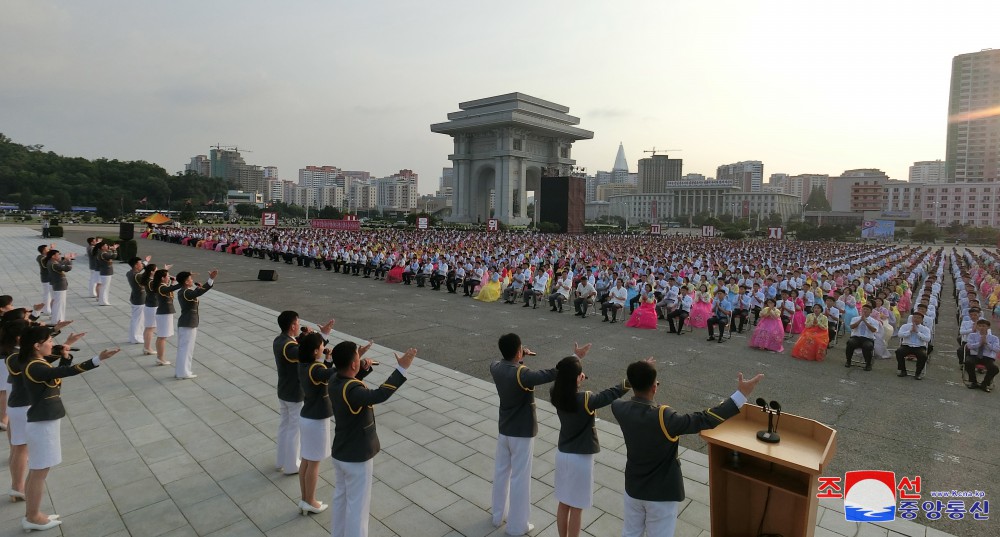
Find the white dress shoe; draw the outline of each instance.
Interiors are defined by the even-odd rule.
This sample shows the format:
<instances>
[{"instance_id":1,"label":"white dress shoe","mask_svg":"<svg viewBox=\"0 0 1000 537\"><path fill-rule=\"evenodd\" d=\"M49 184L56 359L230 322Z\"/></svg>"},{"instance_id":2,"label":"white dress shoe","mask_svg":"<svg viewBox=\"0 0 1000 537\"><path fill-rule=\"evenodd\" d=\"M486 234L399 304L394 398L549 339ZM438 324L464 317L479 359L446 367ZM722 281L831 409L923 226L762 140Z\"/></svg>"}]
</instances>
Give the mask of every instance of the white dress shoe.
<instances>
[{"instance_id":1,"label":"white dress shoe","mask_svg":"<svg viewBox=\"0 0 1000 537\"><path fill-rule=\"evenodd\" d=\"M28 521L27 518L22 518L22 527L26 532L35 531L47 530L55 527L61 525L62 521L50 519L48 523L44 524L36 524Z\"/></svg>"}]
</instances>

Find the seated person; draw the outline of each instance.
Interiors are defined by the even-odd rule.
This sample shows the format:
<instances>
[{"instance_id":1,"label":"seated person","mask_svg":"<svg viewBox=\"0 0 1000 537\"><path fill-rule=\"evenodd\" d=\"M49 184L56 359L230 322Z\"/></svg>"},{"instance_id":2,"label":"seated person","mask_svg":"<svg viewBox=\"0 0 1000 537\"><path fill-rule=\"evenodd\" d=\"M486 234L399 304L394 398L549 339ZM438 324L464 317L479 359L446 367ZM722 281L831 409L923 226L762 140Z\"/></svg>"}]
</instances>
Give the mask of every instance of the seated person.
<instances>
[{"instance_id":1,"label":"seated person","mask_svg":"<svg viewBox=\"0 0 1000 537\"><path fill-rule=\"evenodd\" d=\"M729 324L732 313L733 307L727 296L726 289L717 289L715 298L712 304L712 316L708 319L707 324L709 335L708 341L717 341L721 343L724 339L725 327ZM720 333L717 340L714 334L714 327L718 325Z\"/></svg>"},{"instance_id":2,"label":"seated person","mask_svg":"<svg viewBox=\"0 0 1000 537\"><path fill-rule=\"evenodd\" d=\"M915 380L921 380L927 359L926 347L931 342L931 334L930 329L922 324L925 317L918 311L911 316L911 322L905 324L899 328L898 334L900 338L900 347L894 352L897 360L898 376L903 377L907 376L905 356L913 355L917 357L917 363L915 375Z\"/></svg>"},{"instance_id":3,"label":"seated person","mask_svg":"<svg viewBox=\"0 0 1000 537\"><path fill-rule=\"evenodd\" d=\"M967 388L973 389L977 388L990 393L992 381L1000 371L996 364L996 359L1000 349L1000 338L990 332L991 321L981 318L976 324L976 330L968 335L967 346L969 350L969 354L965 362L965 367L970 383ZM986 373L982 383L979 383L976 368L978 364L985 367Z\"/></svg>"}]
</instances>

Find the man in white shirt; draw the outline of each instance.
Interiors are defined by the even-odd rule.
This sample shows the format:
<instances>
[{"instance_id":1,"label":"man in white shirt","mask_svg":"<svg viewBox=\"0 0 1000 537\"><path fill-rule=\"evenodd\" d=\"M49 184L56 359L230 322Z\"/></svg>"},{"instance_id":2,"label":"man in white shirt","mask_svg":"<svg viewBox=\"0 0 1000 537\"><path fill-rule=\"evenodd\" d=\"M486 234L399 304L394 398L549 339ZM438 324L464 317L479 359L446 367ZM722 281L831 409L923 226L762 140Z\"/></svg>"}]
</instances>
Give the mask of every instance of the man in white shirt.
<instances>
[{"instance_id":1,"label":"man in white shirt","mask_svg":"<svg viewBox=\"0 0 1000 537\"><path fill-rule=\"evenodd\" d=\"M846 359L845 367L850 367L852 355L856 349L860 348L866 364L864 368L865 371L872 371L872 366L874 343L874 339L879 328L879 322L871 316L872 308L870 304L864 304L860 315L854 318L850 324L851 331L851 336L848 340L845 351Z\"/></svg>"},{"instance_id":2,"label":"man in white shirt","mask_svg":"<svg viewBox=\"0 0 1000 537\"><path fill-rule=\"evenodd\" d=\"M531 291L524 294L524 303L523 307L527 307L531 305L533 309L537 309L537 302L539 297L543 296L548 282L549 277L547 272L543 266L536 273L534 277L534 282Z\"/></svg>"},{"instance_id":3,"label":"man in white shirt","mask_svg":"<svg viewBox=\"0 0 1000 537\"><path fill-rule=\"evenodd\" d=\"M530 271L528 268L528 261L522 262L520 270L515 270L511 283L504 291L504 299L505 303L512 304L516 302L518 296L524 288L526 283L530 281Z\"/></svg>"},{"instance_id":4,"label":"man in white shirt","mask_svg":"<svg viewBox=\"0 0 1000 537\"><path fill-rule=\"evenodd\" d=\"M623 308L627 299L628 293L621 278L617 278L614 286L610 291L608 299L602 306L603 322L608 322L608 312L610 309L612 316L610 322L613 323L617 322L617 312Z\"/></svg>"},{"instance_id":5,"label":"man in white shirt","mask_svg":"<svg viewBox=\"0 0 1000 537\"><path fill-rule=\"evenodd\" d=\"M575 315L585 318L589 306L593 304L596 298L596 289L592 282L582 277L575 291L576 295L574 302L576 313Z\"/></svg>"},{"instance_id":6,"label":"man in white shirt","mask_svg":"<svg viewBox=\"0 0 1000 537\"><path fill-rule=\"evenodd\" d=\"M990 321L981 318L976 325L976 331L969 334L967 344L970 351L969 357L965 363L966 372L970 381L968 388L973 389L979 388L986 392L991 392L991 383L1000 370L996 364L996 359L1000 349L1000 338L990 332ZM977 365L983 365L987 371L982 383L978 383L977 373L976 369Z\"/></svg>"},{"instance_id":7,"label":"man in white shirt","mask_svg":"<svg viewBox=\"0 0 1000 537\"><path fill-rule=\"evenodd\" d=\"M957 350L957 355L960 367L960 369L964 369L965 358L966 354L966 346L969 335L976 330L976 324L980 318L981 310L978 308L969 308L969 318L962 321L959 331L958 340L959 346Z\"/></svg>"},{"instance_id":8,"label":"man in white shirt","mask_svg":"<svg viewBox=\"0 0 1000 537\"><path fill-rule=\"evenodd\" d=\"M687 287L681 286L678 291L678 306L666 316L668 322L670 327L669 333L675 333L679 335L683 334L683 328L685 321L690 314L691 308L693 304L693 300L689 293ZM674 319L679 321L675 330Z\"/></svg>"},{"instance_id":9,"label":"man in white shirt","mask_svg":"<svg viewBox=\"0 0 1000 537\"><path fill-rule=\"evenodd\" d=\"M922 324L923 316L920 312L911 315L911 322L905 324L899 328L900 346L895 352L899 377L907 376L905 357L912 355L917 357L917 366L914 379L922 381L924 368L927 360L927 346L931 339L930 329Z\"/></svg>"},{"instance_id":10,"label":"man in white shirt","mask_svg":"<svg viewBox=\"0 0 1000 537\"><path fill-rule=\"evenodd\" d=\"M551 307L551 311L556 311L562 314L563 308L563 303L569 299L569 295L572 289L572 277L568 270L564 270L562 277L557 279L555 283L557 287L553 293L549 295L548 300Z\"/></svg>"}]
</instances>

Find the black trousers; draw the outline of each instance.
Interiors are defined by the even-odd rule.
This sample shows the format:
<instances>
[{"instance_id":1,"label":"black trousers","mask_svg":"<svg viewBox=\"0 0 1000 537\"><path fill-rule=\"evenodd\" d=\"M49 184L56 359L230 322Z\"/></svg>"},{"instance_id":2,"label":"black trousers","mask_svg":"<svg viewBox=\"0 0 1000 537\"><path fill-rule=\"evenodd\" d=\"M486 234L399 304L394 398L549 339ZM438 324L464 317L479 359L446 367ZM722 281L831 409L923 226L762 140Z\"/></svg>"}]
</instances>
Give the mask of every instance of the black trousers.
<instances>
[{"instance_id":1,"label":"black trousers","mask_svg":"<svg viewBox=\"0 0 1000 537\"><path fill-rule=\"evenodd\" d=\"M760 312L761 312L761 308L757 306L754 306L751 310L754 316L754 317L753 325L756 326L758 324Z\"/></svg>"},{"instance_id":2,"label":"black trousers","mask_svg":"<svg viewBox=\"0 0 1000 537\"><path fill-rule=\"evenodd\" d=\"M719 326L719 338L721 339L724 334L726 325L730 324L730 317L724 316L715 316L708 318L707 325L710 337L714 337L714 330L715 326Z\"/></svg>"},{"instance_id":3,"label":"black trousers","mask_svg":"<svg viewBox=\"0 0 1000 537\"><path fill-rule=\"evenodd\" d=\"M590 299L581 297L579 297L574 299L574 305L576 313L585 316L588 308L591 303Z\"/></svg>"},{"instance_id":4,"label":"black trousers","mask_svg":"<svg viewBox=\"0 0 1000 537\"><path fill-rule=\"evenodd\" d=\"M846 360L849 365L852 355L856 349L860 348L867 367L871 367L873 357L874 341L871 339L859 336L853 336L848 339L845 352Z\"/></svg>"},{"instance_id":5,"label":"black trousers","mask_svg":"<svg viewBox=\"0 0 1000 537\"><path fill-rule=\"evenodd\" d=\"M669 324L669 329L672 334L674 332L681 333L685 322L690 313L682 309L675 309L675 310L667 314L666 318ZM678 323L675 330L674 320L677 319Z\"/></svg>"},{"instance_id":6,"label":"black trousers","mask_svg":"<svg viewBox=\"0 0 1000 537\"><path fill-rule=\"evenodd\" d=\"M906 371L905 357L909 355L914 355L917 359L916 374L919 375L923 372L927 361L927 353L925 347L913 347L901 345L895 352L897 363L897 369L900 371Z\"/></svg>"},{"instance_id":7,"label":"black trousers","mask_svg":"<svg viewBox=\"0 0 1000 537\"><path fill-rule=\"evenodd\" d=\"M735 309L733 312L732 319L730 325L730 331L737 330L742 333L748 321L749 317L749 310L745 309ZM737 319L739 319L739 325L737 329Z\"/></svg>"},{"instance_id":8,"label":"black trousers","mask_svg":"<svg viewBox=\"0 0 1000 537\"><path fill-rule=\"evenodd\" d=\"M984 357L978 358L971 354L965 362L965 369L971 384L976 385L989 386L1000 370L996 364L996 360L991 358ZM977 382L976 366L981 364L985 366L987 371L982 383Z\"/></svg>"},{"instance_id":9,"label":"black trousers","mask_svg":"<svg viewBox=\"0 0 1000 537\"><path fill-rule=\"evenodd\" d=\"M621 306L613 303L607 300L602 306L602 313L605 321L608 317L608 312L610 309L612 317L612 321L615 321L617 317L617 312L624 308Z\"/></svg>"},{"instance_id":10,"label":"black trousers","mask_svg":"<svg viewBox=\"0 0 1000 537\"><path fill-rule=\"evenodd\" d=\"M464 281L463 287L464 295L471 296L472 292L474 291L475 287L479 285L480 281L476 279L468 278Z\"/></svg>"}]
</instances>

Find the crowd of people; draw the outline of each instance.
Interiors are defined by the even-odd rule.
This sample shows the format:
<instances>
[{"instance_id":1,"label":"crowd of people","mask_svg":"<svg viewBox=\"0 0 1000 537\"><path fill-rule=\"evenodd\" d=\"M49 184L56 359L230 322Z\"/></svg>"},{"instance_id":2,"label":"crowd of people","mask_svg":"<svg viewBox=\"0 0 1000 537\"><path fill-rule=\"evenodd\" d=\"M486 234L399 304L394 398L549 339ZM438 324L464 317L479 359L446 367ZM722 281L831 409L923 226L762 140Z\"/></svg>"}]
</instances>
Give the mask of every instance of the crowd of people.
<instances>
[{"instance_id":1,"label":"crowd of people","mask_svg":"<svg viewBox=\"0 0 1000 537\"><path fill-rule=\"evenodd\" d=\"M147 235L169 242L395 284L465 295L477 300L538 308L539 301L557 315L571 304L581 321L600 313L604 321L638 329L655 329L664 320L671 338L705 329L709 342L720 344L743 332L751 348L781 353L791 341L791 357L821 362L840 338L845 338L844 363L872 369L874 359L895 357L898 376L909 377L908 361L915 361L913 379L922 380L940 319L942 282L947 269L954 282L959 364L971 388L991 392L1000 344L987 317L1000 317L1000 251L965 251L899 246L627 236L611 237L404 231L346 232L247 229L165 228ZM658 384L654 360L630 363L623 382L599 392L581 390L589 345L577 346L551 370L532 370L523 364L533 353L512 333L498 339L500 358L489 367L501 401L492 498L492 522L514 536L529 533L532 440L537 433L533 388L552 382L550 397L561 423L555 475L558 535L579 535L582 511L592 506L593 456L600 449L593 423L598 409L609 405L624 434L626 449L624 535L671 535L684 492L679 468L667 463L676 456L679 436L710 428L736 414L762 376L745 379L740 373L734 395L709 411L683 415L654 402ZM294 310L280 313L273 345L279 413L275 469L299 479L302 515L323 512L332 504L332 536L367 534L374 459L380 449L372 405L387 401L402 385L418 351L410 349L397 357L390 376L375 389L362 380L380 363L363 357L373 343L330 342L333 319L313 330L304 326ZM41 531L61 524L58 516L40 512L46 473L61 461L59 421L65 414L60 397L61 379L94 369L120 351L111 348L74 365L71 350L84 334L71 334L61 346L53 342L66 325L66 273L73 269L74 254L63 255L52 245L41 245L35 260L42 285L41 303L16 309L10 296L1 297L0 349L6 362L0 419L10 438L11 501L27 501L22 528ZM167 340L177 334L176 379L192 379L200 297L213 288L218 270L200 285L190 271L170 275L171 266L136 257L126 261L131 311L127 339L164 366ZM99 305L109 306L117 249L99 238L88 239L89 294ZM332 455L336 488L330 505L315 498L320 461ZM893 335L899 338L895 352L888 350ZM175 320L175 299L182 314ZM620 400L631 389L632 400Z\"/></svg>"}]
</instances>

